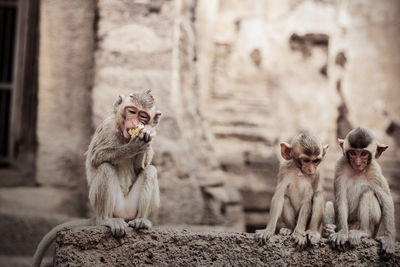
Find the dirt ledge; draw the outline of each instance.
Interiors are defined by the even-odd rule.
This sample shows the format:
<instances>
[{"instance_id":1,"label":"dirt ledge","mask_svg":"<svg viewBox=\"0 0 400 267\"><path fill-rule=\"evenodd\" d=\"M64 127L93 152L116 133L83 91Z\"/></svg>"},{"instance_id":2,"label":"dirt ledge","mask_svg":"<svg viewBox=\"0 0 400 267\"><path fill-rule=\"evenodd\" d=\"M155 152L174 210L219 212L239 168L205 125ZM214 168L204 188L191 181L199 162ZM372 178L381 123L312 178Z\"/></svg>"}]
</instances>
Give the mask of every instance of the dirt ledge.
<instances>
[{"instance_id":1,"label":"dirt ledge","mask_svg":"<svg viewBox=\"0 0 400 267\"><path fill-rule=\"evenodd\" d=\"M316 247L298 251L293 246L293 242L290 237L274 236L266 246L257 246L254 240L254 234L225 232L191 232L184 230L156 229L139 231L129 230L125 237L119 238L113 238L106 227L86 227L61 231L57 236L55 256L54 260L55 266L141 266L145 265L162 266L292 266L400 266L400 243L396 244L396 253L389 259L385 259L379 256L380 244L372 239L366 239L356 248L350 249L345 252L341 252L331 249L325 238Z\"/></svg>"}]
</instances>

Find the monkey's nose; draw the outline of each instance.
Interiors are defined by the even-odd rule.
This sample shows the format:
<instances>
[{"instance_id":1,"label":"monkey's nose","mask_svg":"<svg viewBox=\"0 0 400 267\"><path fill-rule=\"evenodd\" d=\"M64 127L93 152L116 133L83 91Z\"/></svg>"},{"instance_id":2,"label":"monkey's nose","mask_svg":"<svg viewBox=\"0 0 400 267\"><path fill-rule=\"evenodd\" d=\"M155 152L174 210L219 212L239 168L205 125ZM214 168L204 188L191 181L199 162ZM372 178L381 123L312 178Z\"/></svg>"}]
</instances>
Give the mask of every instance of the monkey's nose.
<instances>
[{"instance_id":1,"label":"monkey's nose","mask_svg":"<svg viewBox=\"0 0 400 267\"><path fill-rule=\"evenodd\" d=\"M310 175L314 174L314 170L312 169L308 169L307 172L308 175Z\"/></svg>"}]
</instances>

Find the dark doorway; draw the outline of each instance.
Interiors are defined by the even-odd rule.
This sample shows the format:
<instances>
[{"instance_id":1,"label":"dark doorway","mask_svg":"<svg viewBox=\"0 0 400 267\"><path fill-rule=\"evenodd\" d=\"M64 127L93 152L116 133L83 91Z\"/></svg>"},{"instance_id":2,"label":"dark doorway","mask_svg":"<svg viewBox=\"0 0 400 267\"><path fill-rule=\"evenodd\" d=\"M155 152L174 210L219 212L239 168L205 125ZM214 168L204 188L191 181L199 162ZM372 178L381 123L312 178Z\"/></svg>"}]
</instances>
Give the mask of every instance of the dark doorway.
<instances>
[{"instance_id":1,"label":"dark doorway","mask_svg":"<svg viewBox=\"0 0 400 267\"><path fill-rule=\"evenodd\" d=\"M36 130L38 78L39 20L39 0L0 0L0 186L8 186L34 183L35 161L36 149L37 145Z\"/></svg>"}]
</instances>

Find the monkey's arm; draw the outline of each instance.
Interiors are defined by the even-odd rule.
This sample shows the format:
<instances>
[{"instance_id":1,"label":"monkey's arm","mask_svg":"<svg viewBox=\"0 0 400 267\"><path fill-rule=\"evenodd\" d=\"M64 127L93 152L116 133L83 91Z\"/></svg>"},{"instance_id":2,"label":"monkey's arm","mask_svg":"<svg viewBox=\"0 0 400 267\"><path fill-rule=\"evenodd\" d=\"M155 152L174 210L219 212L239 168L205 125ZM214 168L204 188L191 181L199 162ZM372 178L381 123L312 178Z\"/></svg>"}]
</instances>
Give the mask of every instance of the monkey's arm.
<instances>
[{"instance_id":1,"label":"monkey's arm","mask_svg":"<svg viewBox=\"0 0 400 267\"><path fill-rule=\"evenodd\" d=\"M255 236L255 238L259 244L261 244L266 243L266 242L275 232L277 221L281 215L283 207L284 201L284 197L285 193L288 183L284 180L279 179L278 184L272 199L271 204L270 214L270 218L265 230L257 230Z\"/></svg>"},{"instance_id":2,"label":"monkey's arm","mask_svg":"<svg viewBox=\"0 0 400 267\"><path fill-rule=\"evenodd\" d=\"M346 187L344 181L344 177L340 176L335 179L334 185L335 191L335 213L337 217L336 216L338 231L339 233L348 234L348 213L347 196Z\"/></svg>"},{"instance_id":3,"label":"monkey's arm","mask_svg":"<svg viewBox=\"0 0 400 267\"><path fill-rule=\"evenodd\" d=\"M310 216L312 203L311 205L311 199L306 199L308 200L305 200L300 209L296 226L294 230L294 232L301 233L301 234L305 232L307 222Z\"/></svg>"},{"instance_id":4,"label":"monkey's arm","mask_svg":"<svg viewBox=\"0 0 400 267\"><path fill-rule=\"evenodd\" d=\"M149 146L147 150L135 156L134 163L134 170L136 175L139 175L141 171L142 171L148 166L151 164L153 158L154 152L151 146Z\"/></svg>"},{"instance_id":5,"label":"monkey's arm","mask_svg":"<svg viewBox=\"0 0 400 267\"><path fill-rule=\"evenodd\" d=\"M101 164L107 162L114 164L118 162L119 160L124 159L131 158L147 150L150 145L150 142L146 142L138 139L139 138L135 138L126 144L119 146L105 147L94 150L91 154L91 162L93 166L97 168Z\"/></svg>"},{"instance_id":6,"label":"monkey's arm","mask_svg":"<svg viewBox=\"0 0 400 267\"><path fill-rule=\"evenodd\" d=\"M306 238L306 234L305 232L307 223L310 216L312 204L312 193L310 188L310 192L309 192L305 195L310 196L303 200L304 201L300 209L297 221L297 223L294 230L293 231L292 235L296 243L299 248L303 248L306 244L307 239Z\"/></svg>"},{"instance_id":7,"label":"monkey's arm","mask_svg":"<svg viewBox=\"0 0 400 267\"><path fill-rule=\"evenodd\" d=\"M395 243L396 231L394 219L394 207L393 200L390 194L390 192L388 193L381 187L375 185L373 188L378 200L381 207L382 213L382 219L384 230L383 236L378 237L378 239L382 244L382 248L383 252L390 255L394 253L395 247Z\"/></svg>"},{"instance_id":8,"label":"monkey's arm","mask_svg":"<svg viewBox=\"0 0 400 267\"><path fill-rule=\"evenodd\" d=\"M319 232L319 228L321 224L324 210L324 204L325 200L323 192L319 191L318 191L314 193L312 204L312 213L309 228L309 230L317 232Z\"/></svg>"},{"instance_id":9,"label":"monkey's arm","mask_svg":"<svg viewBox=\"0 0 400 267\"><path fill-rule=\"evenodd\" d=\"M286 189L288 185L286 181L283 180L278 184L275 192L272 198L271 203L270 218L266 228L266 231L273 233L275 232L277 222L282 213L283 206L284 202L284 197Z\"/></svg>"},{"instance_id":10,"label":"monkey's arm","mask_svg":"<svg viewBox=\"0 0 400 267\"><path fill-rule=\"evenodd\" d=\"M343 176L336 176L334 182L335 200L334 204L336 217L336 223L339 230L337 233L334 233L329 236L329 239L333 247L337 248L342 249L345 244L348 240L348 211L347 198L346 185L344 180L342 180L346 178Z\"/></svg>"},{"instance_id":11,"label":"monkey's arm","mask_svg":"<svg viewBox=\"0 0 400 267\"><path fill-rule=\"evenodd\" d=\"M322 221L324 210L324 206L325 200L324 195L322 191L318 191L314 193L314 194L312 202L312 206L311 217L309 225L309 229L307 231L307 236L311 244L312 245L317 244L320 239L321 235L320 232L320 228Z\"/></svg>"}]
</instances>

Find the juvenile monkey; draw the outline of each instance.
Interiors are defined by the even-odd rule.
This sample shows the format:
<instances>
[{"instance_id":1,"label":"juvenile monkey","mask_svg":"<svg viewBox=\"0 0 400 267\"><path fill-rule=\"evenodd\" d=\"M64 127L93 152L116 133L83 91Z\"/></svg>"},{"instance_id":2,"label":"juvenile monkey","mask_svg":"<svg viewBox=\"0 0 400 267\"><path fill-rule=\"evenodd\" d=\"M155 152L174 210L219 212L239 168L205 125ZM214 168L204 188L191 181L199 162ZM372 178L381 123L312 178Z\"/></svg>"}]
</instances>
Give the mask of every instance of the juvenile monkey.
<instances>
[{"instance_id":1,"label":"juvenile monkey","mask_svg":"<svg viewBox=\"0 0 400 267\"><path fill-rule=\"evenodd\" d=\"M120 95L115 102L113 111L97 128L89 146L86 156L86 171L89 190L89 200L96 215L94 219L79 220L65 223L54 228L42 239L35 253L33 266L39 266L45 251L55 238L56 232L65 228L74 226L101 225L109 227L113 235L118 236L124 235L126 230L129 226L137 229L144 228L149 228L153 225L148 219L151 210L159 206L159 191L156 168L151 164L153 155L151 144L152 139L156 134L155 128L158 124L162 113L157 111L151 91L148 90L139 94L132 94L128 96Z\"/></svg>"},{"instance_id":2,"label":"juvenile monkey","mask_svg":"<svg viewBox=\"0 0 400 267\"><path fill-rule=\"evenodd\" d=\"M265 230L257 230L255 236L256 240L263 245L275 232L276 224L280 217L286 228L281 228L279 233L283 235L287 235L291 234L299 248L304 248L307 244L307 239L312 246L320 240L320 231L324 208L324 198L322 185L317 168L325 155L328 145L322 145L320 141L313 135L302 133L293 139L290 145L286 143L281 143L281 155L286 161L281 163L278 175L278 183L271 202L270 218L267 226Z\"/></svg>"},{"instance_id":3,"label":"juvenile monkey","mask_svg":"<svg viewBox=\"0 0 400 267\"><path fill-rule=\"evenodd\" d=\"M326 206L327 211L334 206L334 211L329 211L329 213L336 217L337 232L330 233L329 239L333 247L343 249L347 241L353 246L357 245L362 237L376 237L379 226L382 220L384 228L383 236L378 238L382 245L382 252L389 255L394 253L395 243L395 239L394 206L389 187L387 182L383 175L380 167L376 160L389 146L378 144L368 129L359 127L346 134L345 140L339 139L339 144L343 152L343 156L336 162L334 186L335 196L334 205L328 202ZM355 224L359 224L359 230L350 230L349 226ZM334 226L330 225L330 229L334 229ZM334 221L331 217L329 221Z\"/></svg>"}]
</instances>

